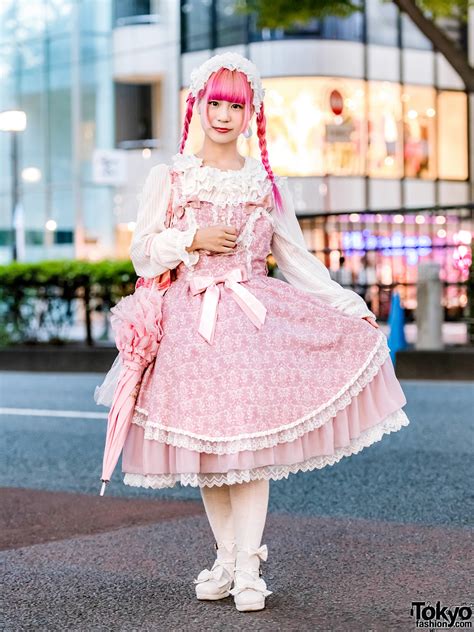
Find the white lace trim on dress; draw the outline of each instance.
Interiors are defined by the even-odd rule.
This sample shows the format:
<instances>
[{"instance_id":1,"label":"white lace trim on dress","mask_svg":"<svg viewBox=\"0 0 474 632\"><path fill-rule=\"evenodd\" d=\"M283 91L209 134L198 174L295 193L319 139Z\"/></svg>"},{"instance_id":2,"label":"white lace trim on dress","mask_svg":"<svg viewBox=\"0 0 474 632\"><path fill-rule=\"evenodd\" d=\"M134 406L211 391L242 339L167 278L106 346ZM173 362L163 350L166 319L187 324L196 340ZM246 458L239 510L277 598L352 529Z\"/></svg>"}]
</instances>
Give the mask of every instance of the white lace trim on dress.
<instances>
[{"instance_id":1,"label":"white lace trim on dress","mask_svg":"<svg viewBox=\"0 0 474 632\"><path fill-rule=\"evenodd\" d=\"M379 340L364 364L348 383L330 400L311 412L293 422L270 430L218 438L201 435L179 429L167 427L157 421L149 419L148 411L136 406L132 420L134 424L144 427L144 439L149 440L155 440L175 446L206 453L221 454L235 453L245 450L255 450L273 446L280 443L291 442L306 433L319 427L336 415L338 411L347 407L355 396L373 379L388 356L390 351L385 334L379 331Z\"/></svg>"},{"instance_id":2,"label":"white lace trim on dress","mask_svg":"<svg viewBox=\"0 0 474 632\"><path fill-rule=\"evenodd\" d=\"M305 472L335 464L344 457L356 454L366 447L381 440L384 435L398 431L403 427L409 425L409 420L405 413L402 409L398 409L374 427L368 429L352 440L348 446L336 448L334 454L316 456L302 462L290 465L272 465L243 470L232 470L226 473L186 473L151 475L146 475L126 472L123 481L125 485L159 489L173 486L178 482L184 486L202 487L221 486L225 484L234 484L259 479L267 479L278 480L288 477L290 473Z\"/></svg>"},{"instance_id":3,"label":"white lace trim on dress","mask_svg":"<svg viewBox=\"0 0 474 632\"><path fill-rule=\"evenodd\" d=\"M175 171L182 173L180 191L175 190L175 203L179 206L186 206L186 201L193 199L198 199L202 202L209 202L221 208L231 205L240 205L243 201L256 203L272 191L268 175L262 163L253 157L247 156L243 168L239 170L222 170L214 167L202 165L203 160L192 154L183 154L177 153L172 158L172 166Z\"/></svg>"},{"instance_id":4,"label":"white lace trim on dress","mask_svg":"<svg viewBox=\"0 0 474 632\"><path fill-rule=\"evenodd\" d=\"M251 245L255 236L254 229L256 221L262 216L266 216L273 227L274 223L272 213L263 207L257 207L248 218L242 232L238 237L236 241L237 244L241 243L246 253L246 265L247 273L250 278L252 277L252 258L253 254L251 250Z\"/></svg>"}]
</instances>

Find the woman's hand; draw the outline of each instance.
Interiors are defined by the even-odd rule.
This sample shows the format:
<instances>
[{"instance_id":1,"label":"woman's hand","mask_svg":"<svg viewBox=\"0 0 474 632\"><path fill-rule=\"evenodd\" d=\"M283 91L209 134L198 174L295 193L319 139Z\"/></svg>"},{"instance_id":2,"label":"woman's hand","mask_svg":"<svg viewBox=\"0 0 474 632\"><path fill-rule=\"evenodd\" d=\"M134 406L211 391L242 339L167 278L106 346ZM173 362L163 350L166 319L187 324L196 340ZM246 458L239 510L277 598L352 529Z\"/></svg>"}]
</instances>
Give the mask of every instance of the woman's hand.
<instances>
[{"instance_id":1,"label":"woman's hand","mask_svg":"<svg viewBox=\"0 0 474 632\"><path fill-rule=\"evenodd\" d=\"M198 229L195 234L193 242L187 249L189 251L201 249L207 250L211 252L222 253L226 253L230 252L234 249L238 231L234 226L222 224L218 224Z\"/></svg>"},{"instance_id":2,"label":"woman's hand","mask_svg":"<svg viewBox=\"0 0 474 632\"><path fill-rule=\"evenodd\" d=\"M364 321L365 320L374 327L377 328L379 328L379 326L376 322L374 318L367 316L368 317L363 317Z\"/></svg>"}]
</instances>

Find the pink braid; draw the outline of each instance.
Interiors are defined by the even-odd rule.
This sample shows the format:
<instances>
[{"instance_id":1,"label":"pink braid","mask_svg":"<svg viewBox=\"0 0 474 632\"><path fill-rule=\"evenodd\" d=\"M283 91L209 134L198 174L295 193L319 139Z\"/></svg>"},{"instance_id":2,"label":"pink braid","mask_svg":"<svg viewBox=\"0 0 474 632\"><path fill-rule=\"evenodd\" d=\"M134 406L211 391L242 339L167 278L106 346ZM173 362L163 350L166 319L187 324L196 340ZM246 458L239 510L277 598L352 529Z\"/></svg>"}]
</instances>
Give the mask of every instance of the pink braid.
<instances>
[{"instance_id":1,"label":"pink braid","mask_svg":"<svg viewBox=\"0 0 474 632\"><path fill-rule=\"evenodd\" d=\"M190 123L192 116L193 112L193 108L195 100L195 97L189 92L186 102L187 102L187 107L184 121L182 134L179 149L179 153L183 153L187 138L189 130Z\"/></svg>"},{"instance_id":2,"label":"pink braid","mask_svg":"<svg viewBox=\"0 0 474 632\"><path fill-rule=\"evenodd\" d=\"M283 202L279 190L275 182L275 178L269 162L266 140L266 120L264 112L264 105L262 101L260 108L260 110L256 118L257 126L257 133L258 137L262 163L267 171L270 180L272 184L273 195L276 207L280 213L284 213Z\"/></svg>"}]
</instances>

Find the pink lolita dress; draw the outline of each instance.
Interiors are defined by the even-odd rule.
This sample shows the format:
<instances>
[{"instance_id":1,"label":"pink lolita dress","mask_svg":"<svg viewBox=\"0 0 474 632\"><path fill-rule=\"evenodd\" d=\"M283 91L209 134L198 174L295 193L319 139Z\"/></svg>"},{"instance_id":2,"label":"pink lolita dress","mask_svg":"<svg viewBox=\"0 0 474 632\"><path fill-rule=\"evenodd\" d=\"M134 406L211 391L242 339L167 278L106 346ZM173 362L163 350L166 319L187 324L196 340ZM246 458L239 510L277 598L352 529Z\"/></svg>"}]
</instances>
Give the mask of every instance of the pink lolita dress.
<instances>
[{"instance_id":1,"label":"pink lolita dress","mask_svg":"<svg viewBox=\"0 0 474 632\"><path fill-rule=\"evenodd\" d=\"M407 403L393 368L385 335L360 317L372 314L359 296L331 280L326 267L307 250L284 178L278 181L285 205L284 219L272 208L271 185L261 161L248 157L242 170L225 171L203 165L199 157L177 154L171 164L154 166L145 182L130 254L138 275L152 278L169 269L176 269L176 277L163 297L163 335L155 359L144 372L122 458L125 485L160 488L176 485L207 486L238 483L255 479L280 479L294 473L331 465L410 423L402 408ZM238 227L237 245L229 255L204 251L186 252L197 228L219 223ZM268 276L266 257L271 251L287 282Z\"/></svg>"}]
</instances>

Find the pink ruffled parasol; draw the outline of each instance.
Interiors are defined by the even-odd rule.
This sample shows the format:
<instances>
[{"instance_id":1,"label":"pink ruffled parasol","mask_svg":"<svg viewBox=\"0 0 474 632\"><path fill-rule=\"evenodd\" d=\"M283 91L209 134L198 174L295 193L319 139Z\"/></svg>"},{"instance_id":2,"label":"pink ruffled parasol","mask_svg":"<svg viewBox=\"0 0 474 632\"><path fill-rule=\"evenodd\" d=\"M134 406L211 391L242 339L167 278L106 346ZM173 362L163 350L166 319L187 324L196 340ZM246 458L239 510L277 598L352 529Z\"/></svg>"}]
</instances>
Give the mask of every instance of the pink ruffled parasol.
<instances>
[{"instance_id":1,"label":"pink ruffled parasol","mask_svg":"<svg viewBox=\"0 0 474 632\"><path fill-rule=\"evenodd\" d=\"M144 279L140 278L137 282L135 291L132 295L122 298L116 306L112 308L111 325L115 334L115 339L122 365L109 414L106 439L103 460L101 496L104 495L106 484L110 479L124 445L130 425L142 375L146 367L155 359L163 333L161 325L163 296L171 282L170 270L155 279Z\"/></svg>"}]
</instances>

